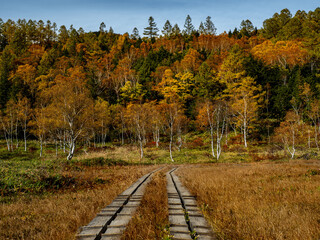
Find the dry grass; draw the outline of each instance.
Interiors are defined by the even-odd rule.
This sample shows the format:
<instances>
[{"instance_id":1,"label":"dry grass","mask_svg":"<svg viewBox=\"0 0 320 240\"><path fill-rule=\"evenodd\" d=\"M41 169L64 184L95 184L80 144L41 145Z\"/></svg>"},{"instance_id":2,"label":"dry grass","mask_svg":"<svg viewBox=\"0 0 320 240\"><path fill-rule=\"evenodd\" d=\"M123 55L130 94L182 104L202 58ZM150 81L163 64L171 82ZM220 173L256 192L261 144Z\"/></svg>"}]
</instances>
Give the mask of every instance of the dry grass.
<instances>
[{"instance_id":1,"label":"dry grass","mask_svg":"<svg viewBox=\"0 0 320 240\"><path fill-rule=\"evenodd\" d=\"M35 239L39 240L43 239L47 240L56 239L73 239L79 227L85 225L92 220L97 213L102 208L109 204L116 196L132 184L136 179L157 167L135 166L129 167L107 167L91 168L86 171L80 172L75 176L78 178L88 179L98 178L102 179L107 183L98 185L94 185L89 188L78 191L72 191L71 189L67 191L44 196L23 197L11 204L0 204L0 239Z\"/></svg>"},{"instance_id":2,"label":"dry grass","mask_svg":"<svg viewBox=\"0 0 320 240\"><path fill-rule=\"evenodd\" d=\"M123 240L127 240L134 239L132 240L158 239L162 239L168 234L165 228L169 226L168 217L168 208L166 184L166 180L165 173L169 170L166 168L156 173L151 181L148 185L141 203L137 211L131 220L122 238Z\"/></svg>"},{"instance_id":3,"label":"dry grass","mask_svg":"<svg viewBox=\"0 0 320 240\"><path fill-rule=\"evenodd\" d=\"M189 166L181 167L179 171L183 181L193 194L197 196L198 201L201 205L204 213L214 227L217 231L221 239L320 239L320 161L291 161L286 163L262 163L240 164L224 164Z\"/></svg>"}]
</instances>

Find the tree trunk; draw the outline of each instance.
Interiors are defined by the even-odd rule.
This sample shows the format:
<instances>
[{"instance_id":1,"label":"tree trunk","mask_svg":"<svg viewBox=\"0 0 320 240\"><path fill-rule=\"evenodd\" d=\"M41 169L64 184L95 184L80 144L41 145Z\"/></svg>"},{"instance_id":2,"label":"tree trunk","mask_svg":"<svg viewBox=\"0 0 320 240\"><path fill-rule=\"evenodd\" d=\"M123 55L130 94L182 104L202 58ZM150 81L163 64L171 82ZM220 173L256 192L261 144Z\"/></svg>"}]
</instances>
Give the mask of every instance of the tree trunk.
<instances>
[{"instance_id":1,"label":"tree trunk","mask_svg":"<svg viewBox=\"0 0 320 240\"><path fill-rule=\"evenodd\" d=\"M219 160L221 153L221 140L219 139L217 139L217 151L216 149L217 153L217 158L216 156L217 162Z\"/></svg>"},{"instance_id":2,"label":"tree trunk","mask_svg":"<svg viewBox=\"0 0 320 240\"><path fill-rule=\"evenodd\" d=\"M210 123L210 127L211 141L211 150L213 158L217 157L215 156L214 143L213 128L213 127Z\"/></svg>"},{"instance_id":3,"label":"tree trunk","mask_svg":"<svg viewBox=\"0 0 320 240\"><path fill-rule=\"evenodd\" d=\"M56 159L58 156L58 144L56 139L55 138L56 151Z\"/></svg>"},{"instance_id":4,"label":"tree trunk","mask_svg":"<svg viewBox=\"0 0 320 240\"><path fill-rule=\"evenodd\" d=\"M74 140L71 140L70 144L69 153L67 157L67 160L70 161L73 157L75 148L75 144Z\"/></svg>"},{"instance_id":5,"label":"tree trunk","mask_svg":"<svg viewBox=\"0 0 320 240\"><path fill-rule=\"evenodd\" d=\"M63 145L63 151L65 154L66 150L66 141L65 130L64 132Z\"/></svg>"},{"instance_id":6,"label":"tree trunk","mask_svg":"<svg viewBox=\"0 0 320 240\"><path fill-rule=\"evenodd\" d=\"M172 130L173 126L170 126L170 142L169 146L170 156L171 161L174 162L172 155L172 149L173 135L173 128Z\"/></svg>"},{"instance_id":7,"label":"tree trunk","mask_svg":"<svg viewBox=\"0 0 320 240\"><path fill-rule=\"evenodd\" d=\"M40 157L42 157L43 149L43 142L44 141L40 140Z\"/></svg>"},{"instance_id":8,"label":"tree trunk","mask_svg":"<svg viewBox=\"0 0 320 240\"><path fill-rule=\"evenodd\" d=\"M16 148L20 147L19 146L18 132L18 121L16 121L15 133L16 137Z\"/></svg>"},{"instance_id":9,"label":"tree trunk","mask_svg":"<svg viewBox=\"0 0 320 240\"><path fill-rule=\"evenodd\" d=\"M7 146L8 151L10 151L10 142L7 134L5 131L5 138Z\"/></svg>"},{"instance_id":10,"label":"tree trunk","mask_svg":"<svg viewBox=\"0 0 320 240\"><path fill-rule=\"evenodd\" d=\"M246 121L244 121L243 131L244 143L244 144L247 149L247 130Z\"/></svg>"},{"instance_id":11,"label":"tree trunk","mask_svg":"<svg viewBox=\"0 0 320 240\"><path fill-rule=\"evenodd\" d=\"M319 151L318 139L317 126L315 123L315 129L314 127L315 132L314 130L315 139L315 143L318 151Z\"/></svg>"},{"instance_id":12,"label":"tree trunk","mask_svg":"<svg viewBox=\"0 0 320 240\"><path fill-rule=\"evenodd\" d=\"M158 148L159 147L160 137L160 131L161 130L157 129L156 136L156 147Z\"/></svg>"},{"instance_id":13,"label":"tree trunk","mask_svg":"<svg viewBox=\"0 0 320 240\"><path fill-rule=\"evenodd\" d=\"M121 130L121 144L124 145L124 134L123 125L122 123Z\"/></svg>"},{"instance_id":14,"label":"tree trunk","mask_svg":"<svg viewBox=\"0 0 320 240\"><path fill-rule=\"evenodd\" d=\"M141 140L139 140L140 146L140 161L142 161L144 154L143 148L143 144Z\"/></svg>"},{"instance_id":15,"label":"tree trunk","mask_svg":"<svg viewBox=\"0 0 320 240\"><path fill-rule=\"evenodd\" d=\"M26 152L27 150L27 145L26 132L26 127L24 130L24 148Z\"/></svg>"}]
</instances>

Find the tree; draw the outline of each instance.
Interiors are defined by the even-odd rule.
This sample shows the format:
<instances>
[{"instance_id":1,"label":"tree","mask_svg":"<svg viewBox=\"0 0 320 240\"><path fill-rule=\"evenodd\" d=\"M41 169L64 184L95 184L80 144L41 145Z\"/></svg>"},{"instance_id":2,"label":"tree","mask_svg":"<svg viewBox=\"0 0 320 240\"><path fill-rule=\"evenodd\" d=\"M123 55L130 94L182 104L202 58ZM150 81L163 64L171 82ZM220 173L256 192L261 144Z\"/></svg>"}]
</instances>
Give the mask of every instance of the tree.
<instances>
[{"instance_id":1,"label":"tree","mask_svg":"<svg viewBox=\"0 0 320 240\"><path fill-rule=\"evenodd\" d=\"M184 118L183 113L182 102L188 98L191 84L189 79L193 79L192 73L187 73L184 75L177 75L177 78L174 78L172 71L169 69L167 69L164 74L162 81L158 85L156 90L164 96L164 99L159 106L161 110L160 111L163 116L163 120L170 138L169 150L170 154L170 158L173 162L172 147L174 136L181 133L181 129Z\"/></svg>"},{"instance_id":2,"label":"tree","mask_svg":"<svg viewBox=\"0 0 320 240\"><path fill-rule=\"evenodd\" d=\"M201 64L200 55L196 49L190 48L188 52L181 61L182 71L185 72L189 72L193 73L193 74L197 72Z\"/></svg>"},{"instance_id":3,"label":"tree","mask_svg":"<svg viewBox=\"0 0 320 240\"><path fill-rule=\"evenodd\" d=\"M29 124L32 128L31 129L31 133L38 138L40 146L40 157L42 157L43 153L43 145L48 136L47 136L49 131L50 123L49 113L48 109L43 106L45 105L39 104L33 111L33 117L32 121L29 122Z\"/></svg>"},{"instance_id":4,"label":"tree","mask_svg":"<svg viewBox=\"0 0 320 240\"><path fill-rule=\"evenodd\" d=\"M268 40L254 47L251 51L254 56L262 60L266 63L271 65L275 65L279 66L282 71L283 79L283 84L286 85L287 83L288 71L296 65L302 65L306 62L308 53L301 42L293 41L279 41L275 43L269 40Z\"/></svg>"},{"instance_id":5,"label":"tree","mask_svg":"<svg viewBox=\"0 0 320 240\"><path fill-rule=\"evenodd\" d=\"M178 35L182 32L181 31L178 25L179 24L175 24L172 29L172 31L173 35L177 36Z\"/></svg>"},{"instance_id":6,"label":"tree","mask_svg":"<svg viewBox=\"0 0 320 240\"><path fill-rule=\"evenodd\" d=\"M192 73L188 72L184 73L180 73L175 76L173 74L171 70L167 69L164 74L161 82L159 83L155 89L161 94L163 95L167 102L181 101L179 102L184 103L188 100L192 98L192 91L194 87L194 77Z\"/></svg>"},{"instance_id":7,"label":"tree","mask_svg":"<svg viewBox=\"0 0 320 240\"><path fill-rule=\"evenodd\" d=\"M263 94L261 86L256 84L255 80L251 77L247 75L246 71L244 69L244 58L243 51L236 45L232 50L229 55L225 60L219 72L218 76L220 79L222 84L225 84L226 88L223 94L222 98L228 100L231 110L234 111L235 125L240 128L243 134L243 138L245 147L247 147L247 138L249 129L252 127L251 125L256 119L260 105Z\"/></svg>"},{"instance_id":8,"label":"tree","mask_svg":"<svg viewBox=\"0 0 320 240\"><path fill-rule=\"evenodd\" d=\"M169 148L170 158L173 163L174 161L172 151L173 140L178 131L178 119L182 117L183 115L183 110L181 104L178 102L172 102L168 103L164 101L158 106L160 106L164 121L164 125L166 126L167 132L169 135L170 142L169 143Z\"/></svg>"},{"instance_id":9,"label":"tree","mask_svg":"<svg viewBox=\"0 0 320 240\"><path fill-rule=\"evenodd\" d=\"M95 102L94 109L94 113L93 117L94 117L93 121L94 133L94 139L98 134L98 138L99 136L101 140L100 142L104 145L105 145L108 131L109 131L109 124L110 126L112 120L111 117L110 110L110 106L108 102L100 98L98 98Z\"/></svg>"},{"instance_id":10,"label":"tree","mask_svg":"<svg viewBox=\"0 0 320 240\"><path fill-rule=\"evenodd\" d=\"M206 19L205 23L204 24L205 30L205 34L215 35L216 34L216 30L217 30L215 26L211 20L211 18L209 15Z\"/></svg>"},{"instance_id":11,"label":"tree","mask_svg":"<svg viewBox=\"0 0 320 240\"><path fill-rule=\"evenodd\" d=\"M4 108L9 98L9 96L11 84L9 80L10 74L10 72L13 67L13 57L9 48L5 48L5 49L2 53L0 61L0 108Z\"/></svg>"},{"instance_id":12,"label":"tree","mask_svg":"<svg viewBox=\"0 0 320 240\"><path fill-rule=\"evenodd\" d=\"M34 66L29 64L24 64L26 65L20 65L17 70L16 72L16 76L21 78L23 81L24 85L28 86L29 89L32 96L33 97L35 97L35 95L38 89L38 84L36 80L36 75L37 71L35 67Z\"/></svg>"},{"instance_id":13,"label":"tree","mask_svg":"<svg viewBox=\"0 0 320 240\"><path fill-rule=\"evenodd\" d=\"M131 33L131 38L136 40L137 39L141 38L140 37L138 29L135 27L133 30L132 35Z\"/></svg>"},{"instance_id":14,"label":"tree","mask_svg":"<svg viewBox=\"0 0 320 240\"><path fill-rule=\"evenodd\" d=\"M120 89L120 92L121 98L124 103L133 102L141 102L143 98L146 93L147 92L143 90L143 86L138 82L132 83L131 81L127 81L124 86Z\"/></svg>"},{"instance_id":15,"label":"tree","mask_svg":"<svg viewBox=\"0 0 320 240\"><path fill-rule=\"evenodd\" d=\"M303 124L299 116L293 111L288 111L284 120L276 130L275 128L274 140L275 142L282 143L284 147L289 153L290 155L293 160L296 150L295 148L296 144L301 143L302 138L303 134L302 127Z\"/></svg>"},{"instance_id":16,"label":"tree","mask_svg":"<svg viewBox=\"0 0 320 240\"><path fill-rule=\"evenodd\" d=\"M199 97L203 97L207 99L214 99L216 96L223 88L219 81L217 77L217 72L213 70L208 66L207 62L203 62L199 68L199 71L195 77L195 83L196 95Z\"/></svg>"},{"instance_id":17,"label":"tree","mask_svg":"<svg viewBox=\"0 0 320 240\"><path fill-rule=\"evenodd\" d=\"M152 38L154 38L158 36L158 31L159 31L157 27L156 28L156 24L153 17L151 15L148 20L149 26L145 28L144 27L144 32L143 34L147 36L149 36L150 40Z\"/></svg>"},{"instance_id":18,"label":"tree","mask_svg":"<svg viewBox=\"0 0 320 240\"><path fill-rule=\"evenodd\" d=\"M18 117L23 129L24 141L24 148L26 152L27 150L27 131L28 121L30 120L31 110L31 104L29 99L25 97L22 98L21 95L18 100L17 106L18 110Z\"/></svg>"},{"instance_id":19,"label":"tree","mask_svg":"<svg viewBox=\"0 0 320 240\"><path fill-rule=\"evenodd\" d=\"M268 38L268 39L277 37L279 33L280 30L289 22L292 17L292 16L289 10L288 9L284 9L279 13L275 13L272 18L267 19L263 22L263 26L262 33L264 37Z\"/></svg>"},{"instance_id":20,"label":"tree","mask_svg":"<svg viewBox=\"0 0 320 240\"><path fill-rule=\"evenodd\" d=\"M126 112L126 116L131 124L132 128L132 130L136 136L140 147L140 161L142 161L144 154L143 147L145 142L146 134L146 127L148 119L147 118L147 113L145 108L144 105L140 104L129 104L127 107Z\"/></svg>"},{"instance_id":21,"label":"tree","mask_svg":"<svg viewBox=\"0 0 320 240\"><path fill-rule=\"evenodd\" d=\"M193 26L191 17L189 16L191 15L187 15L184 26L184 32L183 30L184 34L185 34L189 36L195 32L194 26Z\"/></svg>"},{"instance_id":22,"label":"tree","mask_svg":"<svg viewBox=\"0 0 320 240\"><path fill-rule=\"evenodd\" d=\"M241 24L240 25L240 34L242 37L245 36L250 37L254 30L254 27L251 21L247 19L248 20L242 20Z\"/></svg>"},{"instance_id":23,"label":"tree","mask_svg":"<svg viewBox=\"0 0 320 240\"><path fill-rule=\"evenodd\" d=\"M222 151L221 144L222 139L226 132L227 118L227 104L222 101L215 101L215 103L207 98L205 101L198 106L198 114L197 119L198 125L203 126L209 128L210 133L211 145L211 151L213 158L219 159ZM214 148L214 142L216 142L216 151ZM216 140L214 140L214 135L216 136Z\"/></svg>"},{"instance_id":24,"label":"tree","mask_svg":"<svg viewBox=\"0 0 320 240\"><path fill-rule=\"evenodd\" d=\"M149 132L152 132L153 136L153 139L155 143L157 148L159 147L160 137L160 132L163 128L164 122L163 115L161 111L161 106L154 101L147 103L144 104L145 108L148 113L148 128L150 129Z\"/></svg>"},{"instance_id":25,"label":"tree","mask_svg":"<svg viewBox=\"0 0 320 240\"><path fill-rule=\"evenodd\" d=\"M105 31L106 26L104 22L103 21L100 25L99 29L100 33L104 33Z\"/></svg>"},{"instance_id":26,"label":"tree","mask_svg":"<svg viewBox=\"0 0 320 240\"><path fill-rule=\"evenodd\" d=\"M165 23L164 28L163 26L162 34L166 37L171 36L172 34L172 26L169 20L168 19Z\"/></svg>"},{"instance_id":27,"label":"tree","mask_svg":"<svg viewBox=\"0 0 320 240\"><path fill-rule=\"evenodd\" d=\"M206 30L204 26L203 22L200 22L199 29L198 31L200 35L205 34L206 34Z\"/></svg>"},{"instance_id":28,"label":"tree","mask_svg":"<svg viewBox=\"0 0 320 240\"><path fill-rule=\"evenodd\" d=\"M48 94L51 98L51 112L55 111L55 115L63 121L63 126L61 126L65 131L67 140L67 144L69 148L69 152L67 160L71 160L73 156L77 140L87 135L91 126L91 119L93 106L93 102L90 97L90 93L86 86L87 79L82 67L76 67L68 70L68 76L58 75L55 79L55 85L48 89Z\"/></svg>"},{"instance_id":29,"label":"tree","mask_svg":"<svg viewBox=\"0 0 320 240\"><path fill-rule=\"evenodd\" d=\"M5 113L0 115L0 119L5 138L7 145L7 150L9 151L13 151L13 137L15 130L16 132L16 137L17 135L18 115L17 105L13 99L11 99L7 102L6 107L6 108L4 112Z\"/></svg>"}]
</instances>

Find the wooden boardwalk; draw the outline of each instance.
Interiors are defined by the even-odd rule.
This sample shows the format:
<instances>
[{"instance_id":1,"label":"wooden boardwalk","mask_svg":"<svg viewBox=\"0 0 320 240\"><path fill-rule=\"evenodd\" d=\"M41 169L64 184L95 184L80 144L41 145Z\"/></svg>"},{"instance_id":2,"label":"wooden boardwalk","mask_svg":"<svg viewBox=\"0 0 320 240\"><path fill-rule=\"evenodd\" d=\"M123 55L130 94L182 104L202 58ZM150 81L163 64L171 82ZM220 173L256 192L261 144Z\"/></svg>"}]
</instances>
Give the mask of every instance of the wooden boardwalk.
<instances>
[{"instance_id":1,"label":"wooden boardwalk","mask_svg":"<svg viewBox=\"0 0 320 240\"><path fill-rule=\"evenodd\" d=\"M155 172L161 170L159 169L145 175L139 179L131 186L117 197L112 203L103 209L97 215L87 226L82 227L80 232L77 236L77 240L119 240L139 205L145 192L145 188ZM184 186L183 187L178 178L173 172L177 169L173 169L166 173L167 181L167 187L169 211L170 233L173 239L179 240L188 239L210 240L216 238L211 228L199 210L195 199Z\"/></svg>"}]
</instances>

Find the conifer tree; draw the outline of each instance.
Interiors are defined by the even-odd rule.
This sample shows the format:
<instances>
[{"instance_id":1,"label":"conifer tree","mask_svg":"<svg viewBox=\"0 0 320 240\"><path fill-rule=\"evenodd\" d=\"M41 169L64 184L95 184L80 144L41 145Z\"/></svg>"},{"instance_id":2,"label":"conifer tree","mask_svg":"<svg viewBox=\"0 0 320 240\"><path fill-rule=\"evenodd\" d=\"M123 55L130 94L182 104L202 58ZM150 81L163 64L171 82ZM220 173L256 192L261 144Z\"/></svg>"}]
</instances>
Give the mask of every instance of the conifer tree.
<instances>
[{"instance_id":1,"label":"conifer tree","mask_svg":"<svg viewBox=\"0 0 320 240\"><path fill-rule=\"evenodd\" d=\"M0 108L3 108L5 105L9 97L10 92L9 92L11 85L9 79L10 71L12 67L12 63L13 57L8 48L4 48L6 49L2 52L2 55L0 61Z\"/></svg>"},{"instance_id":2,"label":"conifer tree","mask_svg":"<svg viewBox=\"0 0 320 240\"><path fill-rule=\"evenodd\" d=\"M172 33L172 29L173 29L171 24L169 20L167 20L163 28L162 32L165 37L166 35L166 37L171 35Z\"/></svg>"},{"instance_id":3,"label":"conifer tree","mask_svg":"<svg viewBox=\"0 0 320 240\"><path fill-rule=\"evenodd\" d=\"M203 22L201 22L199 28L198 32L200 33L198 34L205 34L205 28L203 24Z\"/></svg>"},{"instance_id":4,"label":"conifer tree","mask_svg":"<svg viewBox=\"0 0 320 240\"><path fill-rule=\"evenodd\" d=\"M216 30L217 30L212 21L211 22L211 18L209 15L206 19L205 24L204 22L205 30L206 34L210 34L214 35L216 34Z\"/></svg>"},{"instance_id":5,"label":"conifer tree","mask_svg":"<svg viewBox=\"0 0 320 240\"><path fill-rule=\"evenodd\" d=\"M100 25L99 29L100 33L105 31L106 26L104 22L103 21Z\"/></svg>"},{"instance_id":6,"label":"conifer tree","mask_svg":"<svg viewBox=\"0 0 320 240\"><path fill-rule=\"evenodd\" d=\"M145 28L144 29L144 33L142 33L146 36L149 36L151 38L157 37L158 35L158 31L159 31L157 27L156 28L156 24L153 17L151 15L148 20L149 26Z\"/></svg>"},{"instance_id":7,"label":"conifer tree","mask_svg":"<svg viewBox=\"0 0 320 240\"><path fill-rule=\"evenodd\" d=\"M195 31L194 27L192 23L192 19L191 19L190 15L187 15L184 26L185 30L184 28L184 34L189 35L191 35Z\"/></svg>"},{"instance_id":8,"label":"conifer tree","mask_svg":"<svg viewBox=\"0 0 320 240\"><path fill-rule=\"evenodd\" d=\"M134 39L139 39L140 37L138 29L135 27L133 30L132 35L131 33L131 38Z\"/></svg>"},{"instance_id":9,"label":"conifer tree","mask_svg":"<svg viewBox=\"0 0 320 240\"><path fill-rule=\"evenodd\" d=\"M178 24L175 24L172 29L172 33L175 35L179 35L181 32L180 28L179 28Z\"/></svg>"}]
</instances>

